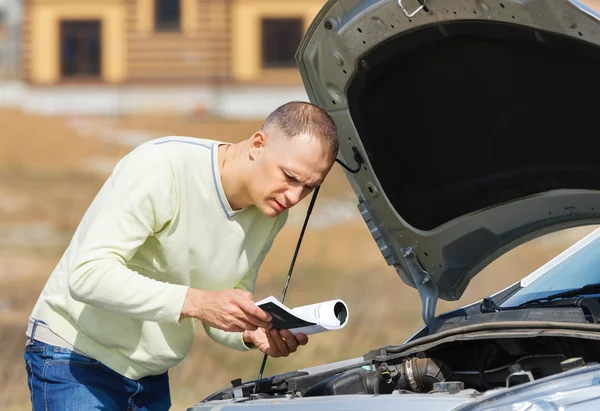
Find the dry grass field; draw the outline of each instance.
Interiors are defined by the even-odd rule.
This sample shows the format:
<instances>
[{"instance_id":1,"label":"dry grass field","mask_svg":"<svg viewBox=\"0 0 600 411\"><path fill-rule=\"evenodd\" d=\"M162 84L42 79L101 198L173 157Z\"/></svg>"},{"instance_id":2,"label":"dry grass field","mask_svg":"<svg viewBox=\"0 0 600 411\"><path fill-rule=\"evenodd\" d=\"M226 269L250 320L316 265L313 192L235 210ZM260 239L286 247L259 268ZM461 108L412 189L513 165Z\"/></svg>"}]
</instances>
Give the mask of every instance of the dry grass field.
<instances>
[{"instance_id":1,"label":"dry grass field","mask_svg":"<svg viewBox=\"0 0 600 411\"><path fill-rule=\"evenodd\" d=\"M48 276L58 261L85 210L115 163L137 142L159 135L184 135L233 141L248 137L261 122L146 116L114 119L46 118L9 110L0 112L0 254L0 379L0 410L30 410L24 364L22 358L26 320ZM316 224L307 231L286 301L291 306L335 298L347 300L351 313L349 326L340 331L312 336L308 345L286 359L269 360L266 375L362 355L371 349L403 341L421 325L419 300L416 290L405 286L392 269L386 265L357 211L346 204L353 201L353 194L340 168L336 166L323 187L314 215L329 223ZM174 409L183 409L229 383L233 378L253 379L258 371L262 357L258 352L241 353L231 351L209 340L200 327L196 341L188 357L171 371L171 387ZM555 234L526 244L499 259L475 279L461 300L453 303L441 302L437 313L458 307L509 285L557 254L592 229L583 228ZM290 222L276 240L259 276L256 300L272 294L279 297L296 242L307 199L291 215ZM327 216L340 216L343 208L346 217L338 221Z\"/></svg>"}]
</instances>

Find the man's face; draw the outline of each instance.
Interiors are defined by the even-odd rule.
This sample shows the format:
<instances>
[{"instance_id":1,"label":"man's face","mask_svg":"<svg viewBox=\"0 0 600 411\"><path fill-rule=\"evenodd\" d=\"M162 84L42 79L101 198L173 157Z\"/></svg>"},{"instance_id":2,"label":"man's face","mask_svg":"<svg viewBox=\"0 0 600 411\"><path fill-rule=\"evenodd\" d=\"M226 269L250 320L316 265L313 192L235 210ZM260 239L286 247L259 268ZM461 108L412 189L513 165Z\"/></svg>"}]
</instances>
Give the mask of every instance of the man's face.
<instances>
[{"instance_id":1,"label":"man's face","mask_svg":"<svg viewBox=\"0 0 600 411\"><path fill-rule=\"evenodd\" d=\"M308 135L300 135L290 138L269 135L270 131L262 132L252 138L252 154L254 158L253 177L250 184L250 194L255 205L265 215L275 217L286 209L295 205L322 183L333 164L333 160L329 159L319 141Z\"/></svg>"}]
</instances>

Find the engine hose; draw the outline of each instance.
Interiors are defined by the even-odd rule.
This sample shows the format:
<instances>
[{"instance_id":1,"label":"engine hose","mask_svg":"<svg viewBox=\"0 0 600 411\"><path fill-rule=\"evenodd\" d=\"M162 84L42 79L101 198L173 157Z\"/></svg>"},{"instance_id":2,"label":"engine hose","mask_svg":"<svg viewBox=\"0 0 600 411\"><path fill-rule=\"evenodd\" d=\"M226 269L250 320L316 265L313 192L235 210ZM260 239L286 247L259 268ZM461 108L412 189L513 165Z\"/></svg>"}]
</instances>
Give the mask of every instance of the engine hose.
<instances>
[{"instance_id":1,"label":"engine hose","mask_svg":"<svg viewBox=\"0 0 600 411\"><path fill-rule=\"evenodd\" d=\"M403 362L402 364L397 366L401 376L397 384L397 388L408 389L414 392L422 393L431 391L434 383L445 381L449 374L447 367L439 361L429 358L412 358Z\"/></svg>"}]
</instances>

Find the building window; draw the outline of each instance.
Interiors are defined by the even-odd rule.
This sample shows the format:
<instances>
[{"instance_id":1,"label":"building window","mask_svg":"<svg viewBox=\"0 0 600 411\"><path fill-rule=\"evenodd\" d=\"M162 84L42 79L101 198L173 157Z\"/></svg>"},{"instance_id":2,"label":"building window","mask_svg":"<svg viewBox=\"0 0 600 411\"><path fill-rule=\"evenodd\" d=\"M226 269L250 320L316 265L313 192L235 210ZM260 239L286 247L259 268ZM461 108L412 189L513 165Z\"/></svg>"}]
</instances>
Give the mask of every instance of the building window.
<instances>
[{"instance_id":1,"label":"building window","mask_svg":"<svg viewBox=\"0 0 600 411\"><path fill-rule=\"evenodd\" d=\"M63 78L98 78L101 74L101 23L98 19L88 21L61 21L60 26L60 52L61 74Z\"/></svg>"},{"instance_id":2,"label":"building window","mask_svg":"<svg viewBox=\"0 0 600 411\"><path fill-rule=\"evenodd\" d=\"M181 27L181 0L155 0L155 31L179 31Z\"/></svg>"},{"instance_id":3,"label":"building window","mask_svg":"<svg viewBox=\"0 0 600 411\"><path fill-rule=\"evenodd\" d=\"M303 35L303 18L264 18L261 23L262 29L262 68L291 68L296 67L295 54Z\"/></svg>"}]
</instances>

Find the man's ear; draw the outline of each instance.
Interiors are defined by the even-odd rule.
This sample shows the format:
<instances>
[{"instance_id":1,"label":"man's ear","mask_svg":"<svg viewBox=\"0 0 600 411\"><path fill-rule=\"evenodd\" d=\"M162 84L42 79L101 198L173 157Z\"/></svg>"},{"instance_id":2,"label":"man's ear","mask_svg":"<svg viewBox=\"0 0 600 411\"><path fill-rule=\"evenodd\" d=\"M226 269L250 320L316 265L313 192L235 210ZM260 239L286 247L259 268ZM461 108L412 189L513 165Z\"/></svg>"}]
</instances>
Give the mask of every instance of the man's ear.
<instances>
[{"instance_id":1,"label":"man's ear","mask_svg":"<svg viewBox=\"0 0 600 411\"><path fill-rule=\"evenodd\" d=\"M256 160L256 159L260 153L264 148L266 144L267 137L264 131L260 130L256 132L250 139L250 160Z\"/></svg>"}]
</instances>

